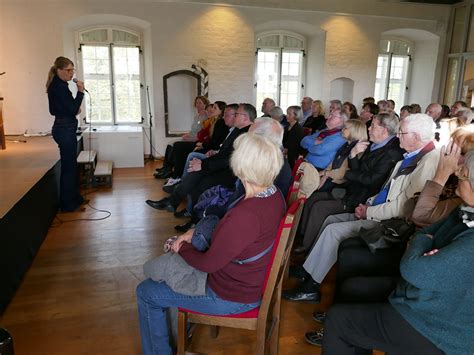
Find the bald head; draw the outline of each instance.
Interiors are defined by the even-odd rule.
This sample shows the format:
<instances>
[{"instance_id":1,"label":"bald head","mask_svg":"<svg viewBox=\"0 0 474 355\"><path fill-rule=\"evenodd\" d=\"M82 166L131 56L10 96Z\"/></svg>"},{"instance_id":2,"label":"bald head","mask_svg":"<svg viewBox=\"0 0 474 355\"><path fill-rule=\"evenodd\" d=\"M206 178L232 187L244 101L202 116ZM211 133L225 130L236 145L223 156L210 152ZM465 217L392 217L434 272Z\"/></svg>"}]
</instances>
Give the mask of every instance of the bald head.
<instances>
[{"instance_id":1,"label":"bald head","mask_svg":"<svg viewBox=\"0 0 474 355\"><path fill-rule=\"evenodd\" d=\"M433 121L437 121L440 119L442 110L442 106L440 104L436 103L430 103L432 104L428 105L425 111L425 112L428 116L432 117Z\"/></svg>"}]
</instances>

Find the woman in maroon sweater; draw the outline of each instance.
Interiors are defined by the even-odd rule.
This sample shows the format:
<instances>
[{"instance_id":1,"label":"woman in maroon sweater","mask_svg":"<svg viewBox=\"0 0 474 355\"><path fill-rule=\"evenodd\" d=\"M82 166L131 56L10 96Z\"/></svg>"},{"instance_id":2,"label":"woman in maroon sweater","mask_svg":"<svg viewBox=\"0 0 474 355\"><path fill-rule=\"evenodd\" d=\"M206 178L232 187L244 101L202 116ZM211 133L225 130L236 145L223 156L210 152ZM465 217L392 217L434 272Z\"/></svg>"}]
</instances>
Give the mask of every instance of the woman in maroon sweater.
<instances>
[{"instance_id":1,"label":"woman in maroon sweater","mask_svg":"<svg viewBox=\"0 0 474 355\"><path fill-rule=\"evenodd\" d=\"M213 234L210 248L205 252L199 252L190 244L192 233L187 233L178 239L174 248L188 264L208 274L206 295L190 296L174 292L165 282L156 282L150 279L143 281L137 288L137 297L143 354L172 354L172 349L169 344L169 331L167 325L166 309L170 307L181 307L203 313L217 315L224 315L242 313L259 306L262 295L262 287L271 256L271 248L278 230L279 223L285 212L285 201L273 183L283 164L281 149L267 138L247 132L234 142L235 150L231 159L231 166L235 174L244 184L246 193L244 199L229 211L219 223ZM256 260L240 264L236 262L252 258L258 256Z\"/></svg>"}]
</instances>

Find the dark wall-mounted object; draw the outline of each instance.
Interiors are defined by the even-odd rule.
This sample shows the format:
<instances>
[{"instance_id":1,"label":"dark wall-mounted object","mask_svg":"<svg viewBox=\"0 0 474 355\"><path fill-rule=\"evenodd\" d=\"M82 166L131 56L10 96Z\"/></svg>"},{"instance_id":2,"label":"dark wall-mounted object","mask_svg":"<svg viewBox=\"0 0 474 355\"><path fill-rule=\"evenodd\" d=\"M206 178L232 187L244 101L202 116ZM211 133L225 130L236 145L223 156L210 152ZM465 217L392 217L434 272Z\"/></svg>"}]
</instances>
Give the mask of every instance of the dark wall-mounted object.
<instances>
[{"instance_id":1,"label":"dark wall-mounted object","mask_svg":"<svg viewBox=\"0 0 474 355\"><path fill-rule=\"evenodd\" d=\"M164 107L165 113L165 121L166 137L178 137L185 133L190 131L193 121L195 113L193 104L196 96L201 95L201 75L188 70L178 70L163 76Z\"/></svg>"}]
</instances>

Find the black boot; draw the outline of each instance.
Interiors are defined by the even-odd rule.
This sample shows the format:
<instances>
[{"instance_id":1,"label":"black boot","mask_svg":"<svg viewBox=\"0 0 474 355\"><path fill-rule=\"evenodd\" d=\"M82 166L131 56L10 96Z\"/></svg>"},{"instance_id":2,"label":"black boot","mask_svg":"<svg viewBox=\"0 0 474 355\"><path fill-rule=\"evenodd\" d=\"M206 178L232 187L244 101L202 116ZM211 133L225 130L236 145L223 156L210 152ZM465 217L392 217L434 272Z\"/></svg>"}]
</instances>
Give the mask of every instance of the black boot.
<instances>
[{"instance_id":1,"label":"black boot","mask_svg":"<svg viewBox=\"0 0 474 355\"><path fill-rule=\"evenodd\" d=\"M290 290L283 291L282 294L283 298L287 300L299 302L318 303L320 302L321 295L320 294L320 284L316 282L311 278L309 278L300 286L294 289Z\"/></svg>"}]
</instances>

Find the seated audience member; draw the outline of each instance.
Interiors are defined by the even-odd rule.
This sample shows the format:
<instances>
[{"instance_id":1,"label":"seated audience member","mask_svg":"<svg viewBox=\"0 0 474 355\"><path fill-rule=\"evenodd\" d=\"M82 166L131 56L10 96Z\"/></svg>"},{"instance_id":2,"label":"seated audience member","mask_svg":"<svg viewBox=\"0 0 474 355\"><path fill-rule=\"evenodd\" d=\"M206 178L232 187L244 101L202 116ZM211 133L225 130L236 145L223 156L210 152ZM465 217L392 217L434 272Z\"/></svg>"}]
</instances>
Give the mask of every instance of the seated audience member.
<instances>
[{"instance_id":1,"label":"seated audience member","mask_svg":"<svg viewBox=\"0 0 474 355\"><path fill-rule=\"evenodd\" d=\"M265 98L262 103L262 105L261 112L264 114L260 117L271 117L270 111L276 106L275 101L271 98Z\"/></svg>"},{"instance_id":2,"label":"seated audience member","mask_svg":"<svg viewBox=\"0 0 474 355\"><path fill-rule=\"evenodd\" d=\"M405 118L411 114L413 113L413 109L412 109L411 105L404 105L400 110L400 120L404 119Z\"/></svg>"},{"instance_id":3,"label":"seated audience member","mask_svg":"<svg viewBox=\"0 0 474 355\"><path fill-rule=\"evenodd\" d=\"M299 122L302 127L310 116L312 116L312 107L313 99L310 97L304 97L301 102L301 108L303 112L303 117Z\"/></svg>"},{"instance_id":4,"label":"seated audience member","mask_svg":"<svg viewBox=\"0 0 474 355\"><path fill-rule=\"evenodd\" d=\"M329 215L347 212L352 213L359 204L364 202L379 191L382 185L387 179L395 164L402 159L404 150L400 148L400 141L396 136L399 129L399 123L397 118L390 114L379 114L372 120L372 124L369 128L369 135L371 143L364 141L358 142L351 150L348 161L349 170L343 175L346 182L346 194L342 197L337 198L330 192L314 192L306 201L301 222L301 232L304 236L302 246L295 249L296 254L310 250L323 223Z\"/></svg>"},{"instance_id":5,"label":"seated audience member","mask_svg":"<svg viewBox=\"0 0 474 355\"><path fill-rule=\"evenodd\" d=\"M375 99L372 97L366 97L363 99L362 106L364 106L369 103L371 103L375 104Z\"/></svg>"},{"instance_id":6,"label":"seated audience member","mask_svg":"<svg viewBox=\"0 0 474 355\"><path fill-rule=\"evenodd\" d=\"M362 110L361 110L359 118L362 122L366 124L368 130L369 126L370 127L372 120L373 117L379 113L379 109L378 106L373 103L366 103L368 104L364 104Z\"/></svg>"},{"instance_id":7,"label":"seated audience member","mask_svg":"<svg viewBox=\"0 0 474 355\"><path fill-rule=\"evenodd\" d=\"M457 111L461 108L467 108L467 104L463 101L457 101L451 106L450 111L450 117L457 117Z\"/></svg>"},{"instance_id":8,"label":"seated audience member","mask_svg":"<svg viewBox=\"0 0 474 355\"><path fill-rule=\"evenodd\" d=\"M336 99L330 101L329 112L330 113L334 112L335 111L343 111L343 106L341 101Z\"/></svg>"},{"instance_id":9,"label":"seated audience member","mask_svg":"<svg viewBox=\"0 0 474 355\"><path fill-rule=\"evenodd\" d=\"M337 151L345 142L344 138L342 137L341 130L344 123L347 119L346 115L340 111L334 111L329 114L326 123L327 129L316 132L309 136L304 137L301 141L301 147L307 150L308 154L306 155L305 160L312 164L317 170L325 170L327 167L334 158Z\"/></svg>"},{"instance_id":10,"label":"seated audience member","mask_svg":"<svg viewBox=\"0 0 474 355\"><path fill-rule=\"evenodd\" d=\"M415 114L420 113L422 112L421 107L419 104L414 103L410 105L412 109L412 113Z\"/></svg>"},{"instance_id":11,"label":"seated audience member","mask_svg":"<svg viewBox=\"0 0 474 355\"><path fill-rule=\"evenodd\" d=\"M303 126L304 128L308 128L311 129L311 134L312 134L325 128L326 128L326 119L324 115L324 108L322 103L321 100L314 100L312 104L312 116L308 117Z\"/></svg>"},{"instance_id":12,"label":"seated audience member","mask_svg":"<svg viewBox=\"0 0 474 355\"><path fill-rule=\"evenodd\" d=\"M190 132L183 135L182 137L182 141L175 142L172 146L168 144L166 151L164 160L163 167L157 170L154 175L158 178L170 178L173 168L174 160L174 150L189 149L191 146L191 152L194 147L197 138L197 134L202 127L202 122L207 119L206 107L209 103L207 97L203 96L197 96L194 101L194 105L196 112L192 126Z\"/></svg>"},{"instance_id":13,"label":"seated audience member","mask_svg":"<svg viewBox=\"0 0 474 355\"><path fill-rule=\"evenodd\" d=\"M191 195L192 204L196 203L198 197L206 190L211 187L219 184L228 187L233 187L235 182L235 177L232 172L229 164L230 156L233 150L233 141L240 135L247 132L256 117L256 111L253 105L244 103L239 105L236 115L234 128L221 145L219 152L203 160L195 159L190 162L189 174L176 186L170 196L158 201L147 200L146 203L153 208L160 210L166 210L170 212L175 212L177 207L188 194Z\"/></svg>"},{"instance_id":14,"label":"seated audience member","mask_svg":"<svg viewBox=\"0 0 474 355\"><path fill-rule=\"evenodd\" d=\"M389 113L390 111L390 104L385 100L379 100L377 103L377 105L379 109L379 113Z\"/></svg>"},{"instance_id":15,"label":"seated audience member","mask_svg":"<svg viewBox=\"0 0 474 355\"><path fill-rule=\"evenodd\" d=\"M171 176L163 186L165 190L170 189L175 185L180 182L182 176L185 170L188 155L193 151L200 148L205 144L209 144L215 131L215 124L222 121L224 112L226 105L226 103L222 101L217 101L209 106L206 110L208 113L208 118L202 122L202 128L197 134L197 138L193 150L191 146L186 146L180 145L180 149L173 149L173 165L174 167ZM222 142L226 135L223 135L222 129L217 131L216 132L216 140Z\"/></svg>"},{"instance_id":16,"label":"seated audience member","mask_svg":"<svg viewBox=\"0 0 474 355\"><path fill-rule=\"evenodd\" d=\"M371 304L337 304L330 309L326 318L322 354L371 354L373 348L387 353L414 354L470 354L474 348L474 301L474 284L471 277L474 266L474 237L472 215L474 204L474 180L471 173L474 169L474 151L466 154L464 166L458 174L459 182L456 192L464 204L457 208L446 218L416 233L412 238L400 264L401 279L389 298L389 303Z\"/></svg>"},{"instance_id":17,"label":"seated audience member","mask_svg":"<svg viewBox=\"0 0 474 355\"><path fill-rule=\"evenodd\" d=\"M440 141L440 128L441 130L440 120L442 108L440 104L436 103L430 103L426 108L425 113L432 118L436 125L435 139L437 143L438 142Z\"/></svg>"},{"instance_id":18,"label":"seated audience member","mask_svg":"<svg viewBox=\"0 0 474 355\"><path fill-rule=\"evenodd\" d=\"M285 129L283 140L284 154L286 155L291 168L292 169L302 150L300 146L300 142L304 136L304 131L302 126L298 123L302 120L303 114L301 107L297 106L290 106L287 110L287 120L289 124Z\"/></svg>"},{"instance_id":19,"label":"seated audience member","mask_svg":"<svg viewBox=\"0 0 474 355\"><path fill-rule=\"evenodd\" d=\"M286 116L280 107L276 106L270 112L270 114L271 118L275 120L281 124L283 128L284 128L288 126L288 122Z\"/></svg>"},{"instance_id":20,"label":"seated audience member","mask_svg":"<svg viewBox=\"0 0 474 355\"><path fill-rule=\"evenodd\" d=\"M189 172L188 171L190 163L193 159L198 159L202 160L215 154L219 149L221 144L229 133L229 129L234 127L235 118L235 114L239 104L229 104L224 110L223 117L215 122L214 130L210 139L210 141L202 143L197 143L196 146L195 151L190 153L187 157L183 173L181 178L176 179L170 183L170 179L165 186L164 184L163 190L169 194L174 190L173 186L180 182Z\"/></svg>"},{"instance_id":21,"label":"seated audience member","mask_svg":"<svg viewBox=\"0 0 474 355\"><path fill-rule=\"evenodd\" d=\"M156 282L150 279L143 281L137 288L137 298L142 346L143 354L173 354L169 341L169 333L166 309L172 307L181 307L206 314L219 315L242 313L259 306L261 299L261 291L271 258L271 246L274 242L279 227L279 223L285 212L285 201L272 182L280 170L283 163L283 157L280 148L268 139L254 134L246 134L235 140L235 149L230 162L233 171L241 180L245 187L245 198L229 211L219 223L215 229L209 249L205 252L199 252L191 244L192 233L188 232L177 240L174 248L188 265L208 274L206 284L205 295L189 296L175 292L164 282ZM244 260L257 256L265 250L269 251L251 263ZM235 262L244 261L243 265ZM242 113L243 105L238 112Z\"/></svg>"},{"instance_id":22,"label":"seated audience member","mask_svg":"<svg viewBox=\"0 0 474 355\"><path fill-rule=\"evenodd\" d=\"M343 111L345 112L349 119L358 119L359 115L358 117L357 108L350 102L345 102L343 105Z\"/></svg>"},{"instance_id":23,"label":"seated audience member","mask_svg":"<svg viewBox=\"0 0 474 355\"><path fill-rule=\"evenodd\" d=\"M351 150L359 141L363 142L367 141L367 133L366 126L360 120L350 119L346 121L342 130L342 136L347 142L339 148L332 163L324 170L319 172L309 163L303 162L298 169L302 174L299 187L299 192L305 196L310 196L316 190L330 192L334 186L342 185L345 181L344 176L348 168L348 160Z\"/></svg>"},{"instance_id":24,"label":"seated audience member","mask_svg":"<svg viewBox=\"0 0 474 355\"><path fill-rule=\"evenodd\" d=\"M282 126L272 119L261 117L262 118L257 118L250 128L249 133L260 135L272 141L280 147L282 146L283 134L283 130ZM211 206L206 209L206 216L210 215L214 215L219 217L223 216L228 209L233 203L244 195L244 191L242 183L237 180L234 192L227 202L227 203L222 206ZM292 175L292 171L286 159L284 159L283 165L274 183L276 187L280 190L283 196L287 196L291 184L293 179ZM191 220L185 223L175 226L176 231L185 232L196 225L199 221L199 217L194 210L192 211L188 211L187 217L191 215ZM178 215L179 212L174 215L177 217L186 216L184 213Z\"/></svg>"},{"instance_id":25,"label":"seated audience member","mask_svg":"<svg viewBox=\"0 0 474 355\"><path fill-rule=\"evenodd\" d=\"M462 107L456 110L456 116L449 119L440 120L440 139L439 144L446 145L450 137L455 130L461 127L470 127L474 116L470 108Z\"/></svg>"},{"instance_id":26,"label":"seated audience member","mask_svg":"<svg viewBox=\"0 0 474 355\"><path fill-rule=\"evenodd\" d=\"M339 245L342 241L352 237L356 237L362 227L366 229L374 228L383 220L399 217L407 217L411 211L407 211L405 205L408 200L421 191L427 180L434 176L440 153L435 148L433 142L435 125L430 117L424 114L413 114L401 121L398 135L400 140L400 146L407 151L403 160L398 162L388 180L378 194L369 199L366 204L359 204L354 213L346 213L331 215L324 222L316 239L317 241L302 267L312 276L306 280L302 286L292 291L285 291L284 298L296 301L320 301L319 285L336 261Z\"/></svg>"},{"instance_id":27,"label":"seated audience member","mask_svg":"<svg viewBox=\"0 0 474 355\"><path fill-rule=\"evenodd\" d=\"M443 104L442 106L441 104L442 108L441 119L445 118L449 118L450 114L450 107L447 105Z\"/></svg>"},{"instance_id":28,"label":"seated audience member","mask_svg":"<svg viewBox=\"0 0 474 355\"><path fill-rule=\"evenodd\" d=\"M395 107L395 101L391 99L389 99L388 101L387 99L389 112L394 112L392 113L396 114Z\"/></svg>"}]
</instances>

